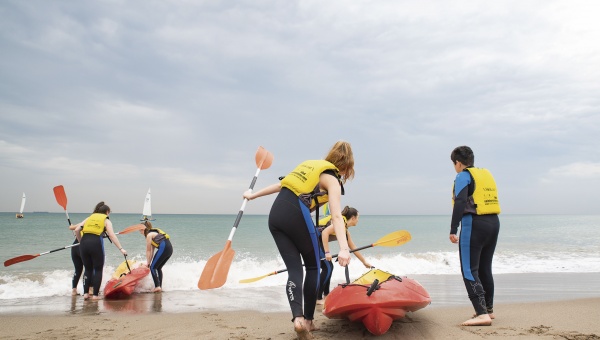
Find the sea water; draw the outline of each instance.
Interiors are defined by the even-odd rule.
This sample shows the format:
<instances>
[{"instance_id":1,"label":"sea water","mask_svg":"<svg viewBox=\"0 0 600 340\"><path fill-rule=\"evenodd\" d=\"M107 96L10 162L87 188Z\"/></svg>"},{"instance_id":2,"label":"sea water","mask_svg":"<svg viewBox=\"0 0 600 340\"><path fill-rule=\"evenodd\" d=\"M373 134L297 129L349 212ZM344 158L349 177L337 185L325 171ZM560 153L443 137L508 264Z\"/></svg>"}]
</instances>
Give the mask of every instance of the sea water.
<instances>
[{"instance_id":1,"label":"sea water","mask_svg":"<svg viewBox=\"0 0 600 340\"><path fill-rule=\"evenodd\" d=\"M163 289L174 294L206 294L201 297L209 303L231 296L239 301L232 308L247 308L265 299L264 292L279 292L287 277L285 273L268 276L251 283L238 283L243 279L260 277L285 268L267 226L268 215L243 215L233 238L232 247L236 252L225 286L207 293L196 288L199 278L208 259L222 250L233 227L236 215L163 215L154 215L154 226L162 229L170 235L174 250L173 255L163 269L164 276ZM529 274L541 276L553 273L580 273L594 275L600 273L600 215L501 215L501 229L494 260L494 274ZM427 277L432 290L444 290L447 282L460 291L460 301L467 301L461 285L458 246L448 241L450 216L377 216L361 215L357 226L350 228L351 236L357 247L371 245L394 231L407 230L413 239L404 245L394 247L374 246L360 251L371 265L400 276ZM0 305L15 305L30 299L70 296L73 270L69 249L64 249L0 269ZM0 213L0 258L3 262L20 255L33 255L71 245L73 238L64 213L29 213L22 219L16 219L14 213ZM118 236L130 259L145 263L145 239L137 232ZM124 258L115 246L105 239L106 257L102 287ZM115 233L139 222L139 214L110 214ZM354 256L349 267L351 278L355 278L367 270ZM345 281L344 270L336 266L333 273L332 286ZM154 287L150 277L145 277L138 286L137 292L148 292ZM73 223L80 222L90 214L71 213L70 218ZM337 242L332 242L330 247L333 253L338 251ZM285 309L285 300L275 306ZM78 290L82 292L81 281Z\"/></svg>"}]
</instances>

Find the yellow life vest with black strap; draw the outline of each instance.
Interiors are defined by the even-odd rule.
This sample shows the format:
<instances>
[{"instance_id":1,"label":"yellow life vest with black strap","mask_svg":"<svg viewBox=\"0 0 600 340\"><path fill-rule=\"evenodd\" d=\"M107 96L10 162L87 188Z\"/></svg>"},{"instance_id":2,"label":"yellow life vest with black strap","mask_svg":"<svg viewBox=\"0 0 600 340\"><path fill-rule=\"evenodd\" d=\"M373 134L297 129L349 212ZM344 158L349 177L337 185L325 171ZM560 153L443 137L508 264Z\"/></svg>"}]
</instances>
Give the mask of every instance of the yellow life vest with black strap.
<instances>
[{"instance_id":1,"label":"yellow life vest with black strap","mask_svg":"<svg viewBox=\"0 0 600 340\"><path fill-rule=\"evenodd\" d=\"M156 228L151 228L148 233L153 232L159 233L151 240L151 244L156 248L158 248L160 243L164 240L166 239L170 239L169 235L160 229Z\"/></svg>"},{"instance_id":2,"label":"yellow life vest with black strap","mask_svg":"<svg viewBox=\"0 0 600 340\"><path fill-rule=\"evenodd\" d=\"M289 189L296 194L305 205L312 211L316 207L315 198L320 205L328 202L328 196L326 191L321 191L319 187L320 174L328 170L333 170L334 174L338 180L342 189L342 194L344 193L343 186L339 177L339 170L336 166L329 162L324 160L307 160L298 165L293 171L281 179L281 186Z\"/></svg>"},{"instance_id":3,"label":"yellow life vest with black strap","mask_svg":"<svg viewBox=\"0 0 600 340\"><path fill-rule=\"evenodd\" d=\"M85 234L92 234L100 236L105 230L105 222L108 217L106 214L95 213L89 216L83 226L81 231L82 235Z\"/></svg>"},{"instance_id":4,"label":"yellow life vest with black strap","mask_svg":"<svg viewBox=\"0 0 600 340\"><path fill-rule=\"evenodd\" d=\"M472 196L474 202L477 215L500 214L501 211L499 203L496 183L490 171L484 168L469 167L465 169L469 171L475 182L474 189Z\"/></svg>"},{"instance_id":5,"label":"yellow life vest with black strap","mask_svg":"<svg viewBox=\"0 0 600 340\"><path fill-rule=\"evenodd\" d=\"M318 230L322 233L323 230L331 225L332 224L331 220L333 216L329 215L319 220L318 226ZM332 232L329 237L329 241L336 241L337 239L335 232ZM347 224L347 220L346 216L342 216L346 229L346 233L348 228Z\"/></svg>"}]
</instances>

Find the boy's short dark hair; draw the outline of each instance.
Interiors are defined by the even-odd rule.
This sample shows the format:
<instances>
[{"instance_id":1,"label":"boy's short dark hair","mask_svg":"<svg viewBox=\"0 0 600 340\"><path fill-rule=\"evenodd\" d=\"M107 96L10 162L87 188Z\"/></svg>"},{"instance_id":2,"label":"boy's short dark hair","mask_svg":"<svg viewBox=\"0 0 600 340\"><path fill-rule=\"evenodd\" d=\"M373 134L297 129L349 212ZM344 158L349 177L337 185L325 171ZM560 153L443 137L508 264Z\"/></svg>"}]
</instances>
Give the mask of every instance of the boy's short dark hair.
<instances>
[{"instance_id":1,"label":"boy's short dark hair","mask_svg":"<svg viewBox=\"0 0 600 340\"><path fill-rule=\"evenodd\" d=\"M457 161L458 161L462 163L463 165L468 166L473 166L474 164L474 156L473 152L471 148L467 146L459 146L454 149L451 154L451 159L455 165Z\"/></svg>"}]
</instances>

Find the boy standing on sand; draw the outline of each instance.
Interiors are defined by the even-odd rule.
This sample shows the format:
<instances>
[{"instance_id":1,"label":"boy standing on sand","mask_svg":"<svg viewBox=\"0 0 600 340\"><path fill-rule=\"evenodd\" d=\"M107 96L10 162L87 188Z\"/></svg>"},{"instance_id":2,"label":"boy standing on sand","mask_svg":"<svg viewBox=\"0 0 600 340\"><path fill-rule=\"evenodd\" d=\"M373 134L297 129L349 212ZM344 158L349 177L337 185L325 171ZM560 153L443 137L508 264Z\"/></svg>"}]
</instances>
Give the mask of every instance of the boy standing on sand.
<instances>
[{"instance_id":1,"label":"boy standing on sand","mask_svg":"<svg viewBox=\"0 0 600 340\"><path fill-rule=\"evenodd\" d=\"M449 239L453 243L459 243L459 251L462 275L469 297L475 310L475 315L461 324L463 326L474 326L491 325L494 318L493 310L494 282L492 274L492 261L498 237L500 225L498 215L500 211L495 180L488 170L474 167L474 154L469 146L459 146L452 151L451 158L457 175L454 182L453 197L454 205ZM457 234L459 225L460 225L460 238Z\"/></svg>"}]
</instances>

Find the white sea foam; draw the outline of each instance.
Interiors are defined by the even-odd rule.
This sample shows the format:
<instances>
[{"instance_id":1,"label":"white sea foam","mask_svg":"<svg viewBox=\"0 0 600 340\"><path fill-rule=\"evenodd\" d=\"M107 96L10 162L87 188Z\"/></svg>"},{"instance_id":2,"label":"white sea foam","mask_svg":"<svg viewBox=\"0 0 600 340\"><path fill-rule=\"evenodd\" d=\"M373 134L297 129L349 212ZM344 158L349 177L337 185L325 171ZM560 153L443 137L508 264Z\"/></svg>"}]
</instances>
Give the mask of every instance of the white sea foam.
<instances>
[{"instance_id":1,"label":"white sea foam","mask_svg":"<svg viewBox=\"0 0 600 340\"><path fill-rule=\"evenodd\" d=\"M600 271L600 256L592 257L588 254L552 252L528 253L506 252L497 252L494 258L494 274L527 273L587 273ZM375 255L363 254L371 265L401 276L422 275L460 275L460 265L457 252L425 252L390 255ZM54 270L36 274L4 273L0 275L0 300L56 296L66 296L71 294L71 271L63 270ZM231 266L225 287L232 289L254 288L279 286L285 283L287 276L285 272L273 275L266 275L285 268L279 256L266 260L258 260L241 256L235 258ZM164 278L163 289L167 291L181 291L198 290L197 283L207 261L199 261L186 258L177 258L168 262L163 269ZM367 270L354 256L349 267L351 280L355 278ZM136 289L137 292L149 292L155 287L149 275L141 281ZM331 283L345 282L344 271L336 262ZM104 270L102 288L110 278L116 267L107 265ZM243 279L262 277L266 276L252 283L238 283ZM78 289L81 294L83 289L80 281ZM144 261L141 257L137 261Z\"/></svg>"}]
</instances>

